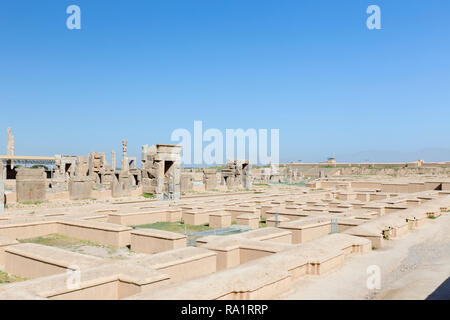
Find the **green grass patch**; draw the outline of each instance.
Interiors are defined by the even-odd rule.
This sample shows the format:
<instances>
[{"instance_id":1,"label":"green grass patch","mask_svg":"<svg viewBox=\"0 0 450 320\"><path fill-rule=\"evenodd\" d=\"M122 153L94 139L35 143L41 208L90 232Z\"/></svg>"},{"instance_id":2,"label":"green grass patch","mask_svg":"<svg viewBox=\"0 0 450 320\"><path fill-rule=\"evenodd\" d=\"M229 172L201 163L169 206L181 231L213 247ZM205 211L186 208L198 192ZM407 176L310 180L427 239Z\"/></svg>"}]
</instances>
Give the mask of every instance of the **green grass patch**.
<instances>
[{"instance_id":1,"label":"green grass patch","mask_svg":"<svg viewBox=\"0 0 450 320\"><path fill-rule=\"evenodd\" d=\"M28 205L37 205L42 204L42 201L24 201L26 202L21 202L21 204Z\"/></svg>"},{"instance_id":2,"label":"green grass patch","mask_svg":"<svg viewBox=\"0 0 450 320\"><path fill-rule=\"evenodd\" d=\"M96 243L88 240L84 240L65 236L58 234L52 234L44 236L19 240L19 242L24 243L31 243L43 245L60 248L75 252L79 252L85 247L94 247L101 248L105 249L108 254L114 254L119 248L113 246Z\"/></svg>"},{"instance_id":3,"label":"green grass patch","mask_svg":"<svg viewBox=\"0 0 450 320\"><path fill-rule=\"evenodd\" d=\"M304 187L307 185L304 183L300 183L302 182L296 183L280 182L278 183L274 183L271 185L280 185L295 186ZM255 185L254 183L253 185Z\"/></svg>"},{"instance_id":4,"label":"green grass patch","mask_svg":"<svg viewBox=\"0 0 450 320\"><path fill-rule=\"evenodd\" d=\"M16 282L23 281L27 280L27 278L23 278L18 276L11 275L7 273L0 270L0 284L7 283L11 283Z\"/></svg>"},{"instance_id":5,"label":"green grass patch","mask_svg":"<svg viewBox=\"0 0 450 320\"><path fill-rule=\"evenodd\" d=\"M304 183L294 183L289 185L298 186L304 187L307 185Z\"/></svg>"},{"instance_id":6,"label":"green grass patch","mask_svg":"<svg viewBox=\"0 0 450 320\"><path fill-rule=\"evenodd\" d=\"M83 240L69 237L57 234L50 234L50 235L32 238L24 239L19 240L19 242L24 243L31 243L57 247L85 246L108 247L108 246L103 245L87 240Z\"/></svg>"},{"instance_id":7,"label":"green grass patch","mask_svg":"<svg viewBox=\"0 0 450 320\"><path fill-rule=\"evenodd\" d=\"M150 193L144 193L140 195L145 198L151 199L155 198L154 194Z\"/></svg>"},{"instance_id":8,"label":"green grass patch","mask_svg":"<svg viewBox=\"0 0 450 320\"><path fill-rule=\"evenodd\" d=\"M192 225L186 224L182 221L175 222L159 222L151 224L132 226L133 229L139 229L146 228L155 229L185 234L185 229L188 234L190 233L203 231L212 229L208 224L200 225Z\"/></svg>"},{"instance_id":9,"label":"green grass patch","mask_svg":"<svg viewBox=\"0 0 450 320\"><path fill-rule=\"evenodd\" d=\"M267 184L260 184L254 183L253 186L270 186Z\"/></svg>"},{"instance_id":10,"label":"green grass patch","mask_svg":"<svg viewBox=\"0 0 450 320\"><path fill-rule=\"evenodd\" d=\"M267 227L267 222L265 218L261 218L259 222L259 228L262 228Z\"/></svg>"}]
</instances>

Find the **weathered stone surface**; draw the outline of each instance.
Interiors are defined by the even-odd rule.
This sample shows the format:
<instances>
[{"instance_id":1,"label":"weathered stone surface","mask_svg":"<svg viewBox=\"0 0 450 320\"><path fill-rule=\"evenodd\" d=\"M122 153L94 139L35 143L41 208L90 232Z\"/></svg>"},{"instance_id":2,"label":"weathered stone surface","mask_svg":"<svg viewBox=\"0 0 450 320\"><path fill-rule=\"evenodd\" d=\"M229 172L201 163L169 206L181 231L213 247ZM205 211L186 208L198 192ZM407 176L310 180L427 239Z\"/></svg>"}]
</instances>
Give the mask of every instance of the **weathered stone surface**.
<instances>
[{"instance_id":1,"label":"weathered stone surface","mask_svg":"<svg viewBox=\"0 0 450 320\"><path fill-rule=\"evenodd\" d=\"M159 144L155 147L148 147L146 144L142 149L142 172L143 192L154 194L158 200L176 200L180 198L181 180L181 173L180 158L181 146L164 144Z\"/></svg>"},{"instance_id":2,"label":"weathered stone surface","mask_svg":"<svg viewBox=\"0 0 450 320\"><path fill-rule=\"evenodd\" d=\"M92 192L92 185L93 187L92 180L88 177L72 177L69 182L69 188L70 199L76 200L79 199L87 199L91 198Z\"/></svg>"},{"instance_id":3,"label":"weathered stone surface","mask_svg":"<svg viewBox=\"0 0 450 320\"><path fill-rule=\"evenodd\" d=\"M114 176L112 183L112 187L111 189L112 193L112 197L126 197L131 195L131 189L130 178L131 178L128 172L126 171L121 171L120 173Z\"/></svg>"},{"instance_id":4,"label":"weathered stone surface","mask_svg":"<svg viewBox=\"0 0 450 320\"><path fill-rule=\"evenodd\" d=\"M243 188L250 189L252 186L251 165L248 160L228 160L226 168L221 171L222 179L222 185L226 185L229 190L237 189L242 187Z\"/></svg>"},{"instance_id":5,"label":"weathered stone surface","mask_svg":"<svg viewBox=\"0 0 450 320\"><path fill-rule=\"evenodd\" d=\"M6 168L1 160L0 161L0 181L2 181L6 179Z\"/></svg>"},{"instance_id":6,"label":"weathered stone surface","mask_svg":"<svg viewBox=\"0 0 450 320\"><path fill-rule=\"evenodd\" d=\"M205 190L213 190L217 188L217 175L216 169L204 169L203 172L203 182L205 186Z\"/></svg>"},{"instance_id":7,"label":"weathered stone surface","mask_svg":"<svg viewBox=\"0 0 450 320\"><path fill-rule=\"evenodd\" d=\"M5 199L4 188L4 184L2 180L0 180L0 211L1 213L4 209Z\"/></svg>"},{"instance_id":8,"label":"weathered stone surface","mask_svg":"<svg viewBox=\"0 0 450 320\"><path fill-rule=\"evenodd\" d=\"M47 186L45 173L44 168L17 168L16 182L17 202L36 202L45 201L46 197L46 192Z\"/></svg>"},{"instance_id":9,"label":"weathered stone surface","mask_svg":"<svg viewBox=\"0 0 450 320\"><path fill-rule=\"evenodd\" d=\"M188 191L192 191L193 189L193 177L191 173L182 173L181 176L181 191L183 192Z\"/></svg>"},{"instance_id":10,"label":"weathered stone surface","mask_svg":"<svg viewBox=\"0 0 450 320\"><path fill-rule=\"evenodd\" d=\"M114 170L115 172L116 168L116 153L113 149L111 152L111 166L112 170Z\"/></svg>"}]
</instances>

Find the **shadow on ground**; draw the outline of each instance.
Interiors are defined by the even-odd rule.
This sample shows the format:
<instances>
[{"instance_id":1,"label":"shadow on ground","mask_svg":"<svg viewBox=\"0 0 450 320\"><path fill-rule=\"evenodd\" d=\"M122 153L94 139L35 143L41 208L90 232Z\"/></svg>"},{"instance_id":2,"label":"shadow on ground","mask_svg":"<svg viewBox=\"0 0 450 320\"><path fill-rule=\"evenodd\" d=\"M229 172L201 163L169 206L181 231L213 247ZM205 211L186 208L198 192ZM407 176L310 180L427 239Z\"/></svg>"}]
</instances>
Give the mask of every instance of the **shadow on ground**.
<instances>
[{"instance_id":1,"label":"shadow on ground","mask_svg":"<svg viewBox=\"0 0 450 320\"><path fill-rule=\"evenodd\" d=\"M450 277L449 277L434 291L425 299L427 300L450 300Z\"/></svg>"}]
</instances>

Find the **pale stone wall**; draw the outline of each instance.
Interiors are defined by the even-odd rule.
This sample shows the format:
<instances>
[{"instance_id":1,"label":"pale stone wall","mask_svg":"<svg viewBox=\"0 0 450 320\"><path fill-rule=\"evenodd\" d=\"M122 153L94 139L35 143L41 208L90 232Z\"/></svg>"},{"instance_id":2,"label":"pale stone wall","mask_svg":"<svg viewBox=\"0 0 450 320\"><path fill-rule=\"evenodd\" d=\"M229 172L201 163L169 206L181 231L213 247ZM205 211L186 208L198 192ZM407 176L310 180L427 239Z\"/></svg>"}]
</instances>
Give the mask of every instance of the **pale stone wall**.
<instances>
[{"instance_id":1,"label":"pale stone wall","mask_svg":"<svg viewBox=\"0 0 450 320\"><path fill-rule=\"evenodd\" d=\"M11 274L27 278L37 278L62 273L75 266L81 270L101 264L106 262L106 260L99 258L81 254L53 247L29 243L25 243L7 247L5 251L5 271Z\"/></svg>"},{"instance_id":2,"label":"pale stone wall","mask_svg":"<svg viewBox=\"0 0 450 320\"><path fill-rule=\"evenodd\" d=\"M65 221L63 220L58 222L57 233L74 238L83 239L106 245L110 245L116 247L124 247L130 244L130 236L131 228L110 223L94 221Z\"/></svg>"},{"instance_id":3,"label":"pale stone wall","mask_svg":"<svg viewBox=\"0 0 450 320\"><path fill-rule=\"evenodd\" d=\"M152 254L186 247L186 241L187 237L183 235L177 233L153 229L138 229L131 232L131 250L136 252Z\"/></svg>"},{"instance_id":4,"label":"pale stone wall","mask_svg":"<svg viewBox=\"0 0 450 320\"><path fill-rule=\"evenodd\" d=\"M6 199L4 185L3 181L0 176L0 214L2 213L4 209L4 205L6 204ZM1 160L0 162L1 164Z\"/></svg>"},{"instance_id":5,"label":"pale stone wall","mask_svg":"<svg viewBox=\"0 0 450 320\"><path fill-rule=\"evenodd\" d=\"M46 191L47 187L45 173L43 168L38 168L34 169L28 168L18 168L16 178L16 188L17 202L41 202L46 200Z\"/></svg>"},{"instance_id":6,"label":"pale stone wall","mask_svg":"<svg viewBox=\"0 0 450 320\"><path fill-rule=\"evenodd\" d=\"M128 297L134 299L189 299L260 298L271 299L290 289L294 281L305 275L322 275L340 266L344 260L354 255L369 252L372 246L379 247L389 238L401 237L426 223L428 215L446 214L450 206L450 193L446 191L427 191L416 193L377 192L373 190L355 191L349 184L336 183L350 189L346 192L338 190L316 191L287 187L257 194L253 192L189 197L180 201L163 202L126 200L103 206L91 206L53 210L38 210L32 215L17 211L18 216L9 215L0 219L0 236L8 236L5 245L11 270L22 266L40 273L39 278L4 286L0 290L0 299L46 298L57 299L120 299ZM72 260L65 252L35 250L13 250L17 243L10 243L11 239L29 238L54 233L119 247L129 245L137 251L139 242L145 247L154 242L156 251L165 251L150 255L143 253L124 260L112 259L83 269L80 290L70 290L65 285L64 274ZM215 218L219 227L225 218L250 216L256 221L264 214L270 227L275 213L278 213L278 228L268 227L226 236L213 235L196 240L198 248L190 247L175 249L179 234L161 236L140 234L140 230L133 230L123 225L163 221L176 221L192 213L192 220L203 220L213 226ZM338 230L345 233L331 234L331 218L336 219ZM333 199L341 194L356 196L354 200ZM421 187L420 183L407 183L408 190ZM133 233L142 238L133 245ZM160 286L169 282L176 282L168 286ZM375 201L368 202L373 194ZM0 263L2 246L0 240ZM110 223L98 222L106 220Z\"/></svg>"},{"instance_id":7,"label":"pale stone wall","mask_svg":"<svg viewBox=\"0 0 450 320\"><path fill-rule=\"evenodd\" d=\"M91 178L87 177L84 177L76 176L71 178L70 178L68 187L70 199L74 200L83 199L90 199L92 196L92 190L93 184Z\"/></svg>"},{"instance_id":8,"label":"pale stone wall","mask_svg":"<svg viewBox=\"0 0 450 320\"><path fill-rule=\"evenodd\" d=\"M5 250L11 246L19 244L19 242L18 241L14 239L1 236L0 237L0 266L6 265L5 264Z\"/></svg>"},{"instance_id":9,"label":"pale stone wall","mask_svg":"<svg viewBox=\"0 0 450 320\"><path fill-rule=\"evenodd\" d=\"M231 214L226 212L219 212L215 213L211 213L209 216L209 226L213 228L220 228L227 227L231 226L232 221L231 218Z\"/></svg>"}]
</instances>

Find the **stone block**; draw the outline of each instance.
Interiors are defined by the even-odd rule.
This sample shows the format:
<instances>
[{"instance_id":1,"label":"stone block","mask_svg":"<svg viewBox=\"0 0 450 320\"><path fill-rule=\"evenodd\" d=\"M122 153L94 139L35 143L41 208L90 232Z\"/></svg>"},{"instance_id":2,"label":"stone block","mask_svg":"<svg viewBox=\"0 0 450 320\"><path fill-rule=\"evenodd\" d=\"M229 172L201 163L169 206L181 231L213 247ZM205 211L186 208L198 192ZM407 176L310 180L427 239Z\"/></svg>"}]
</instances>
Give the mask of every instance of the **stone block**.
<instances>
[{"instance_id":1,"label":"stone block","mask_svg":"<svg viewBox=\"0 0 450 320\"><path fill-rule=\"evenodd\" d=\"M236 219L237 224L242 225L249 226L251 230L258 229L259 227L259 216L255 214L242 214L244 215L239 215Z\"/></svg>"},{"instance_id":2,"label":"stone block","mask_svg":"<svg viewBox=\"0 0 450 320\"><path fill-rule=\"evenodd\" d=\"M18 168L16 178L16 184L17 202L40 202L45 201L46 197L46 187L47 189L46 178L44 168Z\"/></svg>"},{"instance_id":3,"label":"stone block","mask_svg":"<svg viewBox=\"0 0 450 320\"><path fill-rule=\"evenodd\" d=\"M227 227L231 226L232 221L231 218L231 213L225 212L217 212L213 213L209 213L209 226L213 228L220 228Z\"/></svg>"},{"instance_id":4,"label":"stone block","mask_svg":"<svg viewBox=\"0 0 450 320\"><path fill-rule=\"evenodd\" d=\"M69 182L68 188L69 190L69 195L71 200L86 199L90 199L92 195L92 180L88 177L72 177Z\"/></svg>"}]
</instances>

